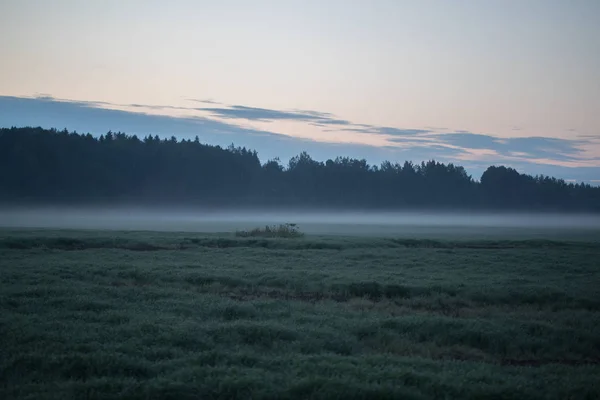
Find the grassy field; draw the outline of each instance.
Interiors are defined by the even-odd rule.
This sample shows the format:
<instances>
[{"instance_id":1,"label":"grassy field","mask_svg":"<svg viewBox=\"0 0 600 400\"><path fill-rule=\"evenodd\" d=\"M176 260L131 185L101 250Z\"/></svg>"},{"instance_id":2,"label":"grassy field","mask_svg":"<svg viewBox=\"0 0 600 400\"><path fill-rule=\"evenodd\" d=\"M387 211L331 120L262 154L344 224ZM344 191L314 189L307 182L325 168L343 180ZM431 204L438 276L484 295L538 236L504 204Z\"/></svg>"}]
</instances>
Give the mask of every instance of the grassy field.
<instances>
[{"instance_id":1,"label":"grassy field","mask_svg":"<svg viewBox=\"0 0 600 400\"><path fill-rule=\"evenodd\" d=\"M577 238L496 239L412 237L305 237L278 239L185 233L89 231L0 230L0 399L367 399L599 399L600 393L600 246L597 235Z\"/></svg>"}]
</instances>

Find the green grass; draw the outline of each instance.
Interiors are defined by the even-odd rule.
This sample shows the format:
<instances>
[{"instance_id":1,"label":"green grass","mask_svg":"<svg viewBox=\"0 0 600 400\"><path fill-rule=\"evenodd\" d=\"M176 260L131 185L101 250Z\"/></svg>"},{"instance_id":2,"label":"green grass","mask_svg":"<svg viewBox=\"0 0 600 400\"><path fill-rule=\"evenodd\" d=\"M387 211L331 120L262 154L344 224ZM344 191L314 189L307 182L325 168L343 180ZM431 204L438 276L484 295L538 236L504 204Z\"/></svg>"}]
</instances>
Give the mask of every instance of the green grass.
<instances>
[{"instance_id":1,"label":"green grass","mask_svg":"<svg viewBox=\"0 0 600 400\"><path fill-rule=\"evenodd\" d=\"M447 399L600 399L600 296L599 245L595 238L503 239L437 239L429 237L363 238L305 236L296 239L179 233L86 231L0 230L0 399L209 399L213 398L292 399L368 398Z\"/></svg>"}]
</instances>

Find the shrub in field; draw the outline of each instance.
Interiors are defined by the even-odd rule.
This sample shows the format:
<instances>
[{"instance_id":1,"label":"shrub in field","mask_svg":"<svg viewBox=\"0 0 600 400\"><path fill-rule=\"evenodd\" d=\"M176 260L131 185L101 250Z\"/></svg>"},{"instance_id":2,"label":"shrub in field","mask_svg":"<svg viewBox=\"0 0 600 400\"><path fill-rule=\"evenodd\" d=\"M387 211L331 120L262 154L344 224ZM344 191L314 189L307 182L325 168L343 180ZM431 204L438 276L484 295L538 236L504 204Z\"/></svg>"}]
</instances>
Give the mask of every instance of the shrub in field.
<instances>
[{"instance_id":1,"label":"shrub in field","mask_svg":"<svg viewBox=\"0 0 600 400\"><path fill-rule=\"evenodd\" d=\"M304 236L297 225L293 223L284 223L286 224L274 225L270 226L268 225L263 228L255 228L251 230L245 231L236 231L236 236L241 237L263 237L286 238L295 238Z\"/></svg>"}]
</instances>

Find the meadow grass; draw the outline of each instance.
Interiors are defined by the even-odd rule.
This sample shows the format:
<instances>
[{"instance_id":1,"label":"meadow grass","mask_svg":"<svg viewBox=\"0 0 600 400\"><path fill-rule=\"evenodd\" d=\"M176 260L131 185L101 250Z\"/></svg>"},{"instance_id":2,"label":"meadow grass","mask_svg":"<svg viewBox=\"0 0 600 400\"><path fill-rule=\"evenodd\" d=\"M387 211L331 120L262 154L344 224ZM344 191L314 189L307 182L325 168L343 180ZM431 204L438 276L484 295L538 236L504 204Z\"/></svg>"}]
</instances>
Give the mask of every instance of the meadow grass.
<instances>
[{"instance_id":1,"label":"meadow grass","mask_svg":"<svg viewBox=\"0 0 600 400\"><path fill-rule=\"evenodd\" d=\"M0 398L5 399L228 399L235 398L274 399L388 398L427 399L600 399L600 298L599 243L593 239L472 239L321 237L274 238L249 236L148 232L1 230L0 239Z\"/></svg>"}]
</instances>

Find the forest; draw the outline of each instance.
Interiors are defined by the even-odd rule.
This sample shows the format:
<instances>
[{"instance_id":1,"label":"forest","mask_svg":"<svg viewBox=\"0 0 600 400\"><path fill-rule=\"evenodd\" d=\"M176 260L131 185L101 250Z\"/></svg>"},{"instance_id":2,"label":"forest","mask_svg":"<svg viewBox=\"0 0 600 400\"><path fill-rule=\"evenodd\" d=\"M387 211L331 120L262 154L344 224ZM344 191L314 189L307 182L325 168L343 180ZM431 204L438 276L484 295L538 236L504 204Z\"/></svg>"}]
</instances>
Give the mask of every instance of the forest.
<instances>
[{"instance_id":1,"label":"forest","mask_svg":"<svg viewBox=\"0 0 600 400\"><path fill-rule=\"evenodd\" d=\"M307 152L301 152L285 166L278 158L261 163L256 151L232 145L227 148L201 143L197 136L194 140L180 140L149 135L143 138L119 132L109 132L98 137L88 134L35 127L0 128L0 202L5 205L16 204L74 205L115 204L200 206L223 207L258 207L401 210L406 209L557 211L564 212L600 212L600 188L582 183L573 183L547 176L530 176L505 166L490 166L477 181L463 167L430 160L419 163L386 161L379 165L369 165L366 160L340 157L322 162L314 160Z\"/></svg>"}]
</instances>

